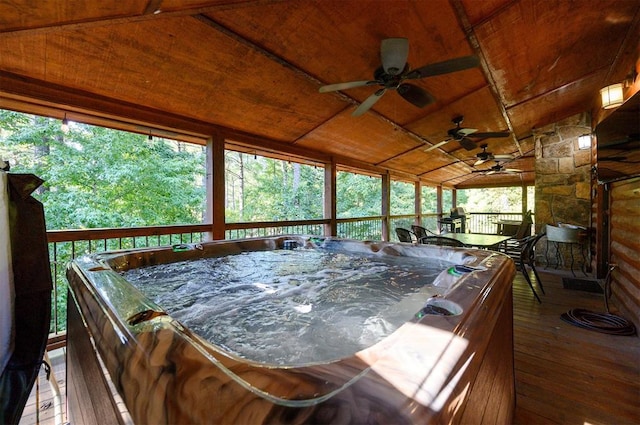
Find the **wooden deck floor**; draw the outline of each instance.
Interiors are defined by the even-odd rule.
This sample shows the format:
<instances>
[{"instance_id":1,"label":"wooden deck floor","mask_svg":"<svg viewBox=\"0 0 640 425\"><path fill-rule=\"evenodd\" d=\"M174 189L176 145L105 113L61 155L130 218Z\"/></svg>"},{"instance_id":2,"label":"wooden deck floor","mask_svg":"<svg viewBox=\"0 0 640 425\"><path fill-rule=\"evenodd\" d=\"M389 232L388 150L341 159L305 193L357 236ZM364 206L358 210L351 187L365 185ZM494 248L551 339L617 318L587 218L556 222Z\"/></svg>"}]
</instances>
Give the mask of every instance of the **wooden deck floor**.
<instances>
[{"instance_id":1,"label":"wooden deck floor","mask_svg":"<svg viewBox=\"0 0 640 425\"><path fill-rule=\"evenodd\" d=\"M614 336L576 327L561 320L559 315L573 308L581 308L599 312L606 312L603 295L580 291L563 289L561 277L571 274L544 273L540 274L547 294L541 296L543 304L539 304L534 300L531 291L520 274L514 283L514 332L517 406L514 422L518 424L567 424L571 425L622 424L640 424L640 338L636 336Z\"/></svg>"},{"instance_id":2,"label":"wooden deck floor","mask_svg":"<svg viewBox=\"0 0 640 425\"><path fill-rule=\"evenodd\" d=\"M597 311L605 311L602 295L562 288L562 273L546 273L542 271L541 275L547 295L541 295L543 304L537 303L521 275L517 276L514 282L514 326L517 405L514 423L519 425L542 424L599 425L640 424L640 338L608 335L579 328L561 321L560 314L572 308L581 308ZM35 389L21 419L20 425L56 424L50 387L42 372L39 379L40 399L36 404ZM60 349L50 354L56 377L60 383L63 398L65 393L64 350ZM66 412L62 413L63 422L67 421Z\"/></svg>"},{"instance_id":3,"label":"wooden deck floor","mask_svg":"<svg viewBox=\"0 0 640 425\"><path fill-rule=\"evenodd\" d=\"M19 425L26 425L41 424L54 425L63 424L67 422L66 412L64 399L66 392L66 364L65 362L66 348L60 348L47 353L48 354L52 372L50 381L47 380L45 369L41 367L38 377L25 406ZM57 400L55 396L55 385L57 385L60 396Z\"/></svg>"}]
</instances>

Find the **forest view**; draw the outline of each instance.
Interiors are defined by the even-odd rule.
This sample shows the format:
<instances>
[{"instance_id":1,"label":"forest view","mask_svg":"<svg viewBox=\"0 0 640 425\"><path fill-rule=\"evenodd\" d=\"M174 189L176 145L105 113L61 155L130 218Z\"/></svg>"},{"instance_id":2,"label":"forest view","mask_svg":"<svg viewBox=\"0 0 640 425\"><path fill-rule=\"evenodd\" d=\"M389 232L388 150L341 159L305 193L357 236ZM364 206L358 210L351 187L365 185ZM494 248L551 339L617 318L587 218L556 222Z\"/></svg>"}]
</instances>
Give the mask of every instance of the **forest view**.
<instances>
[{"instance_id":1,"label":"forest view","mask_svg":"<svg viewBox=\"0 0 640 425\"><path fill-rule=\"evenodd\" d=\"M47 229L108 228L202 223L205 207L205 146L71 122L67 132L61 129L60 120L4 110L0 110L0 158L10 161L12 172L36 174L46 183L33 195L45 205ZM274 159L227 150L225 154L226 198L226 222L241 222L319 219L323 217L324 171L322 167ZM337 176L337 218L370 217L381 215L381 177L338 171ZM456 203L470 212L520 212L521 187L474 190L458 190ZM391 215L414 215L414 183L391 180ZM422 213L434 213L437 209L436 187L421 186ZM452 204L452 190L443 189L443 211L445 215ZM529 199L532 206L533 192L531 187Z\"/></svg>"}]
</instances>

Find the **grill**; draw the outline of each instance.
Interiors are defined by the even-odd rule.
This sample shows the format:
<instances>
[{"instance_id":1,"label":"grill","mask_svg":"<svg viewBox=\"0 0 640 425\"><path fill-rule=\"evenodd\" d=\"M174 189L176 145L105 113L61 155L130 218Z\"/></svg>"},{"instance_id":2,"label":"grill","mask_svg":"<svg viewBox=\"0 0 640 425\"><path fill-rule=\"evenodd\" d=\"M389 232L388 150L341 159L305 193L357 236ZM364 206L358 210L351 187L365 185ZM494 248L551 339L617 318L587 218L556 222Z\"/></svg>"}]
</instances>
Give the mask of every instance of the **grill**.
<instances>
[{"instance_id":1,"label":"grill","mask_svg":"<svg viewBox=\"0 0 640 425\"><path fill-rule=\"evenodd\" d=\"M463 207L458 207L450 209L450 216L441 218L440 221L441 226L445 226L449 227L450 232L455 233L466 233L467 229L467 222L466 213Z\"/></svg>"}]
</instances>

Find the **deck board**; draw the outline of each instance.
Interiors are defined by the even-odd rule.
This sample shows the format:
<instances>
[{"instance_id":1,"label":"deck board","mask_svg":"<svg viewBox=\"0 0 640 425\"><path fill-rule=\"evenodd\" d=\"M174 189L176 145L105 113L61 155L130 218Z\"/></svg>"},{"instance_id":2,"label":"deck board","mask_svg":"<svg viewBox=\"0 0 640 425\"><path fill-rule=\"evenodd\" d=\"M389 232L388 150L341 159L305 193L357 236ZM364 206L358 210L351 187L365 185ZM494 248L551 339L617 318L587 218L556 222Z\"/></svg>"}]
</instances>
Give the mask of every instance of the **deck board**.
<instances>
[{"instance_id":1,"label":"deck board","mask_svg":"<svg viewBox=\"0 0 640 425\"><path fill-rule=\"evenodd\" d=\"M521 275L517 276L514 282L514 349L516 384L516 411L514 421L516 425L543 424L597 425L604 424L640 424L640 338L634 337L608 335L579 328L561 321L560 314L572 308L583 308L595 311L605 311L602 295L582 291L563 289L562 284L562 271L543 271L541 275L547 295L540 295L544 303L538 304ZM41 371L40 378L39 423L48 425L55 423L49 385ZM55 373L64 396L65 365L63 349L58 349L51 357ZM33 391L20 425L37 424L35 394Z\"/></svg>"},{"instance_id":2,"label":"deck board","mask_svg":"<svg viewBox=\"0 0 640 425\"><path fill-rule=\"evenodd\" d=\"M580 308L601 312L605 311L603 295L562 288L563 271L542 272L541 276L547 295L541 295L543 304L536 304L530 289L520 274L514 282L514 341L517 401L514 424L640 424L640 339L636 336L615 336L579 328L561 320L559 315L573 308Z\"/></svg>"}]
</instances>

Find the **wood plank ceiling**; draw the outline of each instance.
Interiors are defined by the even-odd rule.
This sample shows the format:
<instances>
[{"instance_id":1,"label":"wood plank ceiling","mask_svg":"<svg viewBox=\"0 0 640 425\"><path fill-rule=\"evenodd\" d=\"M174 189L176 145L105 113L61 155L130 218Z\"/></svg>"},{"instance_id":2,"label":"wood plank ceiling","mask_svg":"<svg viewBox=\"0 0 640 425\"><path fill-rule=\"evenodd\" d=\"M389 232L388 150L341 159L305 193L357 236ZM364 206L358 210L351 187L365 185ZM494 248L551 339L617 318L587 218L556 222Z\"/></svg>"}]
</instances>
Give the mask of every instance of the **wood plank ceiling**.
<instances>
[{"instance_id":1,"label":"wood plank ceiling","mask_svg":"<svg viewBox=\"0 0 640 425\"><path fill-rule=\"evenodd\" d=\"M534 183L533 129L578 113L598 109L598 89L624 78L619 69L630 69L638 56L640 0L428 0L418 1L390 0L247 1L217 0L99 0L40 2L17 0L0 3L0 107L37 113L51 107L59 115L104 117L192 134L207 128L221 128L252 136L271 148L281 146L389 170L394 174L457 187ZM391 37L406 37L409 41L408 64L414 68L466 55L478 55L480 67L413 81L433 95L437 101L421 109L389 90L364 116L352 117L352 111L378 88L370 86L323 94L317 91L324 84L371 79L380 62L380 40ZM447 133L456 115L464 115L463 127L510 132L510 137L476 140L494 154L513 154L515 159L505 165L523 173L485 175L471 171L490 167L494 162L472 167L480 148L467 152L455 140L427 153L425 149L449 137Z\"/></svg>"}]
</instances>

